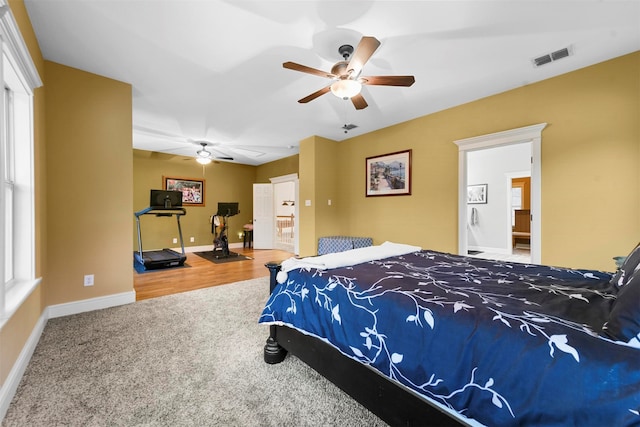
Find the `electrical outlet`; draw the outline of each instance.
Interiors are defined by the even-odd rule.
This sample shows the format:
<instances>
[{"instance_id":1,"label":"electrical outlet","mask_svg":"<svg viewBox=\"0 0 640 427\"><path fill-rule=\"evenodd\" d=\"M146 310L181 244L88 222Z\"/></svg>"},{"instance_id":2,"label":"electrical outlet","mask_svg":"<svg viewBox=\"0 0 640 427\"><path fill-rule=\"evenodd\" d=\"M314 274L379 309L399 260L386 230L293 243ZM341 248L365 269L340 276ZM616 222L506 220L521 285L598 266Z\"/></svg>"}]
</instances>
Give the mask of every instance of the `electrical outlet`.
<instances>
[{"instance_id":1,"label":"electrical outlet","mask_svg":"<svg viewBox=\"0 0 640 427\"><path fill-rule=\"evenodd\" d=\"M174 244L177 244L178 243L178 239L177 238L173 238L173 240L172 240Z\"/></svg>"},{"instance_id":2,"label":"electrical outlet","mask_svg":"<svg viewBox=\"0 0 640 427\"><path fill-rule=\"evenodd\" d=\"M94 284L94 275L92 274L88 275L85 275L84 278L84 286L93 286Z\"/></svg>"},{"instance_id":3,"label":"electrical outlet","mask_svg":"<svg viewBox=\"0 0 640 427\"><path fill-rule=\"evenodd\" d=\"M195 238L194 237L190 237L190 242L195 242Z\"/></svg>"}]
</instances>

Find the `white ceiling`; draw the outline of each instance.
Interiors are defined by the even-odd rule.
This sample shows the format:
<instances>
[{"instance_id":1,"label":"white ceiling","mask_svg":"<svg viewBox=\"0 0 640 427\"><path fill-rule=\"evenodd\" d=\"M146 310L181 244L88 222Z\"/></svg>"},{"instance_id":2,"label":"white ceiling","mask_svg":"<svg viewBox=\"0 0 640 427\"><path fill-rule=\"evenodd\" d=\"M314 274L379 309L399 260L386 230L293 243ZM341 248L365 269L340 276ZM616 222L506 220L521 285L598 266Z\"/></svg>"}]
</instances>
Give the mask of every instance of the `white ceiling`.
<instances>
[{"instance_id":1,"label":"white ceiling","mask_svg":"<svg viewBox=\"0 0 640 427\"><path fill-rule=\"evenodd\" d=\"M212 143L211 149L234 157L234 163L257 165L297 153L299 141L314 134L338 141L368 132L640 50L640 1L530 1L514 0L492 1L331 1L39 0L24 0L45 59L132 84L133 90L133 148L195 157L198 139ZM362 93L370 107L356 112L352 104L328 93L304 105L296 101L329 84L328 79L282 68L282 62L291 61L327 71L339 60L338 47L343 44L356 45L363 35L376 37L382 44L364 67L363 75L414 75L416 82L410 87L365 86ZM570 46L574 55L535 69L531 59ZM347 123L359 126L345 134L342 126Z\"/></svg>"}]
</instances>

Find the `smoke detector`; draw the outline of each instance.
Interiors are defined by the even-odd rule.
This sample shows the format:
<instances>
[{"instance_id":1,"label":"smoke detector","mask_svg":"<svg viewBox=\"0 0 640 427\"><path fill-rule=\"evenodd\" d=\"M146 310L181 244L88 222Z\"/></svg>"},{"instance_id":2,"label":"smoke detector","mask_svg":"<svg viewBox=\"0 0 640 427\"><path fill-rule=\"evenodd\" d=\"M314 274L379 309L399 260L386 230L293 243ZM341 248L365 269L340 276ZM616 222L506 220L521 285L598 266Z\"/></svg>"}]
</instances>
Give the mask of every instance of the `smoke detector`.
<instances>
[{"instance_id":1,"label":"smoke detector","mask_svg":"<svg viewBox=\"0 0 640 427\"><path fill-rule=\"evenodd\" d=\"M347 133L348 131L358 127L357 125L353 124L344 124L342 127L342 128L344 131L344 133Z\"/></svg>"}]
</instances>

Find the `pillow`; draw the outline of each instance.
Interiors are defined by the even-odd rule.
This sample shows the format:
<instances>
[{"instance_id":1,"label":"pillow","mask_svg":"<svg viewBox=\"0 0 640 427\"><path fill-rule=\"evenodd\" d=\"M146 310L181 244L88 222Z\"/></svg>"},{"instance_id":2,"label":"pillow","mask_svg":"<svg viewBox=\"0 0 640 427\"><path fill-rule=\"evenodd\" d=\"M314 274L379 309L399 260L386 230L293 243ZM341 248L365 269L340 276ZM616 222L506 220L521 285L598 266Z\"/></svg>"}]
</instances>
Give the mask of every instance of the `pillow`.
<instances>
[{"instance_id":1,"label":"pillow","mask_svg":"<svg viewBox=\"0 0 640 427\"><path fill-rule=\"evenodd\" d=\"M626 258L622 265L616 272L609 283L618 287L622 287L626 285L633 274L640 266L640 242Z\"/></svg>"},{"instance_id":2,"label":"pillow","mask_svg":"<svg viewBox=\"0 0 640 427\"><path fill-rule=\"evenodd\" d=\"M603 327L603 331L605 335L613 339L627 343L631 343L633 339L640 340L640 268L627 280L625 285L621 288L611 310L608 320Z\"/></svg>"}]
</instances>

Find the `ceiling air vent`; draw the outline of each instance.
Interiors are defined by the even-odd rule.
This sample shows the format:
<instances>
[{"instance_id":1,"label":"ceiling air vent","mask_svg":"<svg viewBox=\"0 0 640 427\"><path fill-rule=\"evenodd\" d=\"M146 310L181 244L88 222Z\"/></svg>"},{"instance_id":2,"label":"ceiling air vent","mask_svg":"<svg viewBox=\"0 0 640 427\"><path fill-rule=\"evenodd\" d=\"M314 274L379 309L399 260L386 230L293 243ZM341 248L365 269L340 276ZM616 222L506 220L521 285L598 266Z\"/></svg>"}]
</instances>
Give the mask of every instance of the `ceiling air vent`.
<instances>
[{"instance_id":1,"label":"ceiling air vent","mask_svg":"<svg viewBox=\"0 0 640 427\"><path fill-rule=\"evenodd\" d=\"M563 58L570 56L572 52L570 46L565 48L561 49L548 54L543 55L533 59L532 61L535 66L538 67Z\"/></svg>"},{"instance_id":2,"label":"ceiling air vent","mask_svg":"<svg viewBox=\"0 0 640 427\"><path fill-rule=\"evenodd\" d=\"M564 48L562 49L561 49L552 53L551 54L551 58L555 61L569 56L569 50L568 48Z\"/></svg>"},{"instance_id":3,"label":"ceiling air vent","mask_svg":"<svg viewBox=\"0 0 640 427\"><path fill-rule=\"evenodd\" d=\"M552 62L552 59L550 55L544 55L534 59L533 61L536 67L538 67L546 64Z\"/></svg>"}]
</instances>

